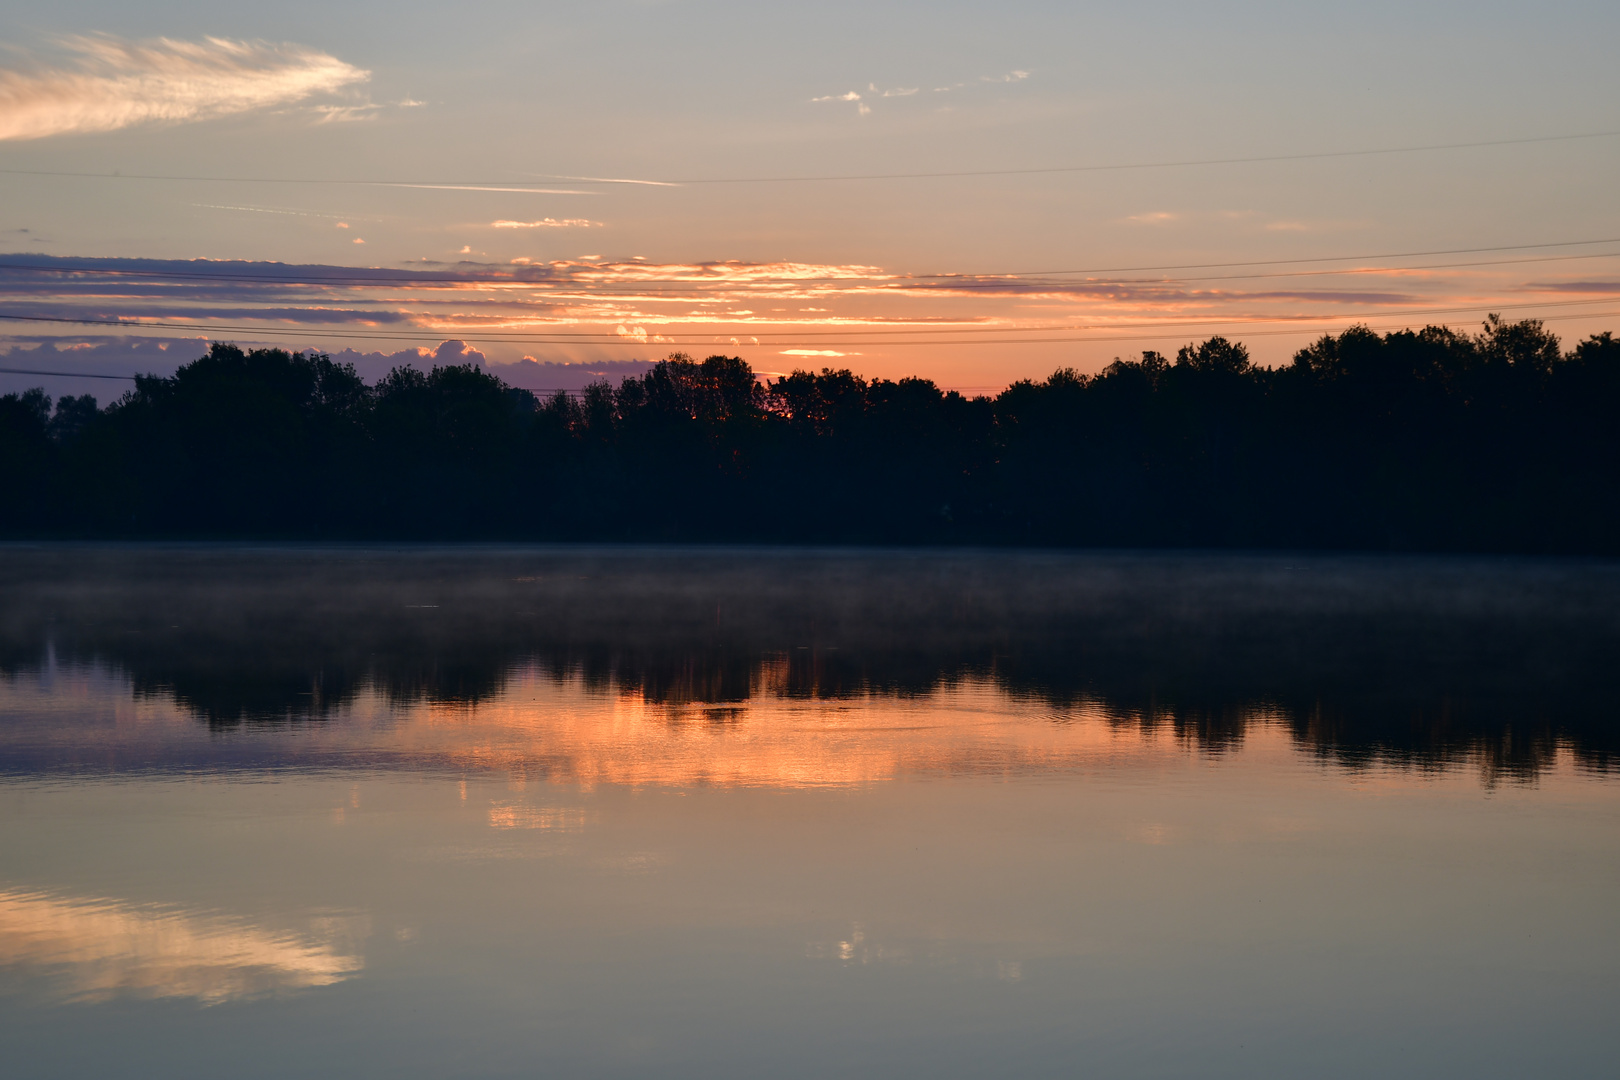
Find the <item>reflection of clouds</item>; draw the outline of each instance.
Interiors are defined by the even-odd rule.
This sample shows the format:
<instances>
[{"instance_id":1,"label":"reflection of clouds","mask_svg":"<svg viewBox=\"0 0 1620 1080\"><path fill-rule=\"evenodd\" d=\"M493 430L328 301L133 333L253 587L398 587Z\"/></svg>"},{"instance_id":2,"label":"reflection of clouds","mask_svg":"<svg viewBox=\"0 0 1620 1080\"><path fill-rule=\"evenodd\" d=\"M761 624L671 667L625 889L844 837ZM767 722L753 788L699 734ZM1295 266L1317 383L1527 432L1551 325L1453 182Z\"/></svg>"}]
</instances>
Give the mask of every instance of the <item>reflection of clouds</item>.
<instances>
[{"instance_id":1,"label":"reflection of clouds","mask_svg":"<svg viewBox=\"0 0 1620 1080\"><path fill-rule=\"evenodd\" d=\"M586 824L586 813L583 808L571 807L536 807L513 804L498 804L490 808L488 818L490 827L500 829L526 829L562 832L581 832Z\"/></svg>"},{"instance_id":2,"label":"reflection of clouds","mask_svg":"<svg viewBox=\"0 0 1620 1080\"><path fill-rule=\"evenodd\" d=\"M969 947L965 956L963 946L967 944L960 936L910 935L906 946L877 940L864 923L855 922L848 933L831 940L807 941L803 954L809 960L830 962L846 969L876 965L910 965L916 963L935 968L951 968L976 979L991 979L1004 983L1019 983L1025 978L1022 960L971 955L975 950Z\"/></svg>"},{"instance_id":3,"label":"reflection of clouds","mask_svg":"<svg viewBox=\"0 0 1620 1080\"><path fill-rule=\"evenodd\" d=\"M363 959L336 944L355 930L351 918L318 919L315 928L325 940L274 931L229 917L129 903L108 898L64 898L36 892L0 890L0 963L33 969L58 983L66 1000L101 1001L124 995L145 998L191 998L208 1005L273 993L335 984L357 973Z\"/></svg>"},{"instance_id":4,"label":"reflection of clouds","mask_svg":"<svg viewBox=\"0 0 1620 1080\"><path fill-rule=\"evenodd\" d=\"M844 968L863 967L882 964L904 966L917 963L934 968L949 968L976 979L991 979L1003 983L1018 983L1024 980L1023 960L964 955L962 947L965 943L958 938L911 938L909 948L877 941L863 924L854 922L849 933L832 940L806 942L803 955L809 960L830 962Z\"/></svg>"},{"instance_id":5,"label":"reflection of clouds","mask_svg":"<svg viewBox=\"0 0 1620 1080\"><path fill-rule=\"evenodd\" d=\"M832 942L811 942L806 945L806 956L815 959L831 959L847 964L900 963L906 962L907 956L904 950L870 941L862 924L856 923L847 937Z\"/></svg>"},{"instance_id":6,"label":"reflection of clouds","mask_svg":"<svg viewBox=\"0 0 1620 1080\"><path fill-rule=\"evenodd\" d=\"M599 870L629 874L648 874L653 873L668 865L673 861L671 857L663 853L641 851L599 857L593 860L592 865Z\"/></svg>"},{"instance_id":7,"label":"reflection of clouds","mask_svg":"<svg viewBox=\"0 0 1620 1080\"><path fill-rule=\"evenodd\" d=\"M1169 826L1159 822L1148 822L1137 825L1129 831L1132 839L1139 843L1156 846L1166 845L1172 842L1172 834Z\"/></svg>"}]
</instances>

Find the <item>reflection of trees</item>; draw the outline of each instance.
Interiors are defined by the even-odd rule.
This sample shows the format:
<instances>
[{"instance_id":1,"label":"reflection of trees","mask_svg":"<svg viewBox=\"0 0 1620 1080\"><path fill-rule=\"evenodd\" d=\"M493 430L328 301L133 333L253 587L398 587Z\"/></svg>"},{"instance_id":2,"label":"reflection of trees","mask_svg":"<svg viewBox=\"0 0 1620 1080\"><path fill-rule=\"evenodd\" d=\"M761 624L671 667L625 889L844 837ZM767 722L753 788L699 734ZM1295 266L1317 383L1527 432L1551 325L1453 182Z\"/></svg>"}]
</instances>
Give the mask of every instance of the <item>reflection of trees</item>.
<instances>
[{"instance_id":1,"label":"reflection of trees","mask_svg":"<svg viewBox=\"0 0 1620 1080\"><path fill-rule=\"evenodd\" d=\"M1021 554L507 550L260 551L199 548L14 550L0 574L0 668L13 672L36 664L47 639L59 658L103 661L129 672L138 693L169 696L213 726L324 721L374 687L391 701L476 704L500 695L514 669L527 667L670 706L733 706L754 698L835 699L864 694L915 696L975 676L1058 713L1080 702L1096 705L1118 723L1161 729L1210 752L1237 746L1260 719L1283 721L1301 745L1347 765L1388 760L1435 768L1470 759L1491 775L1536 776L1564 745L1592 768L1608 769L1620 742L1605 679L1620 642L1620 573L1600 565Z\"/></svg>"}]
</instances>

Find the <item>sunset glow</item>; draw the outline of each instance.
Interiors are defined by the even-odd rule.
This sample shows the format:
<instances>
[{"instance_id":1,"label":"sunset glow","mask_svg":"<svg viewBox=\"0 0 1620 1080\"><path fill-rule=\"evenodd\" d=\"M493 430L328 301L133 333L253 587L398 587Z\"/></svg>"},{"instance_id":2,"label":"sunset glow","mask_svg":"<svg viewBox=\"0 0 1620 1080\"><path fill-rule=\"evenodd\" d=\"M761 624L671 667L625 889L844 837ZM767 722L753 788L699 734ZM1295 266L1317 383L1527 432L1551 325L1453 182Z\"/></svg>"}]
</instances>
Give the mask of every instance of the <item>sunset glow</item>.
<instances>
[{"instance_id":1,"label":"sunset glow","mask_svg":"<svg viewBox=\"0 0 1620 1080\"><path fill-rule=\"evenodd\" d=\"M1590 253L1517 256L1507 268L1436 262L1287 272L1169 275L904 275L862 265L686 263L592 260L519 261L502 266L460 263L390 271L262 264L166 263L126 260L60 261L15 257L0 269L10 295L0 314L49 310L58 350L75 347L67 327L90 331L80 342L98 356L106 353L105 328L158 340L185 335L301 343L330 350L395 351L404 343L462 340L480 351L498 374L522 357L541 353L557 363L586 363L599 358L659 357L664 352L746 352L768 369L767 356L843 358L858 348L863 371L899 378L925 359L945 385L991 386L985 356L1050 355L1091 343L1123 354L1154 345L1173 352L1178 342L1213 332L1241 335L1259 352L1295 347L1324 332L1356 322L1384 331L1424 323L1467 322L1479 310L1537 314L1565 334L1608 317L1620 284L1580 279ZM498 222L513 227L573 224Z\"/></svg>"},{"instance_id":2,"label":"sunset glow","mask_svg":"<svg viewBox=\"0 0 1620 1080\"><path fill-rule=\"evenodd\" d=\"M1620 752L1610 671L1620 650L1620 4L1423 0L757 4L715 0L455 4L423 0L0 4L0 1061L27 1078L808 1077L1587 1077L1611 1073L1620 993Z\"/></svg>"},{"instance_id":3,"label":"sunset glow","mask_svg":"<svg viewBox=\"0 0 1620 1080\"><path fill-rule=\"evenodd\" d=\"M1094 372L1114 358L1221 334L1244 342L1259 363L1279 364L1314 337L1361 322L1381 331L1434 323L1473 329L1488 312L1540 319L1571 341L1620 317L1620 220L1588 188L1613 172L1620 142L1596 102L1611 98L1602 65L1559 63L1559 80L1523 82L1503 56L1526 39L1577 52L1602 35L1568 35L1552 14L1458 52L1431 49L1413 27L1377 48L1424 59L1383 71L1362 100L1335 94L1366 55L1357 32L1282 31L1262 20L1171 19L1159 27L1154 75L1143 85L1119 45L1136 37L1129 16L953 15L914 29L921 53L886 56L863 47L828 67L829 28L780 13L756 31L803 49L766 66L744 30L656 11L618 42L616 95L574 93L594 61L559 44L608 17L579 13L512 27L466 60L498 78L458 82L420 50L466 49L459 26L428 15L419 42L387 56L303 16L229 36L198 37L179 24L140 38L82 24L51 38L22 36L0 73L8 212L0 223L1 349L24 366L77 364L120 375L161 341L187 353L205 338L384 357L463 341L503 377L524 357L555 366L648 362L674 351L739 354L758 368L834 363L873 378L917 375L977 393L1068 367ZM675 40L690 59L722 55L748 93L667 83L651 60ZM1459 92L1426 112L1393 106L1432 85L1423 70ZM1211 48L1227 56L1220 78L1196 74ZM1322 79L1295 77L1286 61L1306 53ZM144 224L115 226L115 204Z\"/></svg>"}]
</instances>

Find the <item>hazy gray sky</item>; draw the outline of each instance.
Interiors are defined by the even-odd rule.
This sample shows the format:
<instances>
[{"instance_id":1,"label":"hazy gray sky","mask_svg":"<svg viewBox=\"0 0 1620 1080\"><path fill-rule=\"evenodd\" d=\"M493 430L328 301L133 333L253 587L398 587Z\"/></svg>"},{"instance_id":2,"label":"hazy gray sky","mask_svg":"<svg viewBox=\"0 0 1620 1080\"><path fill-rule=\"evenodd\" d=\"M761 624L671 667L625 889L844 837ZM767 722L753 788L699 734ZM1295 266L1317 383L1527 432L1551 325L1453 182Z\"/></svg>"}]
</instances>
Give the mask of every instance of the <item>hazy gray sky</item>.
<instances>
[{"instance_id":1,"label":"hazy gray sky","mask_svg":"<svg viewBox=\"0 0 1620 1080\"><path fill-rule=\"evenodd\" d=\"M6 270L0 314L100 318L152 316L185 328L167 334L389 352L464 338L495 361L639 359L671 350L739 352L765 371L828 362L876 374L921 373L953 386L989 386L1224 331L1274 362L1326 327L1476 323L1485 309L1545 317L1566 338L1619 322L1620 244L1579 243L1620 237L1620 136L1412 152L1107 170L865 180L777 179L1130 165L1382 150L1620 131L1620 67L1612 61L1620 14L1615 4L1026 4L392 3L56 3L0 9L0 169L121 175L117 179L0 173L0 251L64 258L147 259L142 289L106 273L57 290L64 275ZM162 278L195 258L422 270L441 279L316 285ZM96 328L11 322L12 341L104 342Z\"/></svg>"}]
</instances>

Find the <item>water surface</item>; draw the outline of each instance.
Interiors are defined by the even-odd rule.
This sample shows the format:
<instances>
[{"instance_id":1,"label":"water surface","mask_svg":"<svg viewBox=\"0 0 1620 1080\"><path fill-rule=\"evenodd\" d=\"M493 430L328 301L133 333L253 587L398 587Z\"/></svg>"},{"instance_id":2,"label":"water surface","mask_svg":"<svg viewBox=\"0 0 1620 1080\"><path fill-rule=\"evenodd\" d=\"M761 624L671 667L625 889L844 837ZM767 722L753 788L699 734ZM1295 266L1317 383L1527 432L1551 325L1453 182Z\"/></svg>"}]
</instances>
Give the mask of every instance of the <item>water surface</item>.
<instances>
[{"instance_id":1,"label":"water surface","mask_svg":"<svg viewBox=\"0 0 1620 1080\"><path fill-rule=\"evenodd\" d=\"M1620 793L1612 674L1620 637L1620 572L1608 564L1481 560L713 550L11 546L0 557L0 1043L28 1075L619 1075L1593 1076L1612 1067L1620 979Z\"/></svg>"}]
</instances>

